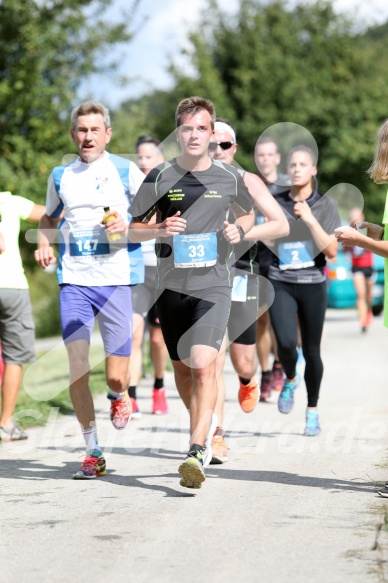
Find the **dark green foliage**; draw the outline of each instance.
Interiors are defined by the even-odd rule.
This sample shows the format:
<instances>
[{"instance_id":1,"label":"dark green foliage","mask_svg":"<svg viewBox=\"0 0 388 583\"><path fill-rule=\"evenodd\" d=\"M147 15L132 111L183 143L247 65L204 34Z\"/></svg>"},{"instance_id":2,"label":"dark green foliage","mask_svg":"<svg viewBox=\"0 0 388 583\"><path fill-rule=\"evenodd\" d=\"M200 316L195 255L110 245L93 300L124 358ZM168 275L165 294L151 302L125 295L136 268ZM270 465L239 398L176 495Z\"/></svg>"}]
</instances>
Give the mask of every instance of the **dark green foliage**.
<instances>
[{"instance_id":1,"label":"dark green foliage","mask_svg":"<svg viewBox=\"0 0 388 583\"><path fill-rule=\"evenodd\" d=\"M365 196L368 219L377 220L381 218L385 188L374 185L367 176L366 171L373 157L374 139L378 127L387 116L387 101L388 87L386 46L387 26L360 31L360 23L334 12L331 1L320 1L291 7L288 2L277 0L269 3L256 0L241 0L238 12L232 16L224 12L214 0L209 0L201 22L190 35L191 46L188 56L194 76L176 67L170 67L176 85L171 92L159 92L145 101L149 122L148 130L164 137L173 130L174 110L179 99L192 95L202 95L214 100L218 115L229 118L237 129L239 147L237 161L247 169L256 170L251 158L256 140L269 126L282 122L294 122L308 129L316 139L319 149L319 175L321 187L325 191L338 182L348 182L357 186ZM158 108L158 115L153 117L153 110Z\"/></svg>"},{"instance_id":2,"label":"dark green foliage","mask_svg":"<svg viewBox=\"0 0 388 583\"><path fill-rule=\"evenodd\" d=\"M1 188L43 203L45 198L47 176L53 165L60 163L63 155L69 152L71 145L67 129L69 125L68 119L80 82L94 72L101 70L98 60L105 48L130 40L131 34L128 30L128 19L122 21L127 24L114 24L104 19L104 13L110 2L106 0L86 0L81 3L74 0L54 0L43 2L35 0L1 0L0 5L0 135L0 172L2 179Z\"/></svg>"},{"instance_id":3,"label":"dark green foliage","mask_svg":"<svg viewBox=\"0 0 388 583\"><path fill-rule=\"evenodd\" d=\"M73 150L68 130L70 124L69 115L76 102L93 97L87 94L80 96L78 91L80 83L93 73L108 69L110 76L115 67L115 62L107 63L105 55L112 53L112 47L130 40L132 36L130 30L133 14L140 0L132 0L120 23L112 23L106 17L106 10L111 4L110 0L85 0L81 2L74 0L0 0L0 173L1 179L0 190L26 197L44 205L47 179L52 168L62 162L62 157ZM33 246L25 243L24 230L37 227L32 224L23 222L20 240L23 261L29 270L34 269ZM49 334L49 328L57 324L56 312L46 308L42 314L51 314L46 323L38 322L38 332L41 333L41 325Z\"/></svg>"},{"instance_id":4,"label":"dark green foliage","mask_svg":"<svg viewBox=\"0 0 388 583\"><path fill-rule=\"evenodd\" d=\"M59 310L59 288L55 273L48 273L38 268L26 274L27 275L30 287L30 295L33 308L33 314L36 327L36 337L39 338L57 336L61 334Z\"/></svg>"}]
</instances>

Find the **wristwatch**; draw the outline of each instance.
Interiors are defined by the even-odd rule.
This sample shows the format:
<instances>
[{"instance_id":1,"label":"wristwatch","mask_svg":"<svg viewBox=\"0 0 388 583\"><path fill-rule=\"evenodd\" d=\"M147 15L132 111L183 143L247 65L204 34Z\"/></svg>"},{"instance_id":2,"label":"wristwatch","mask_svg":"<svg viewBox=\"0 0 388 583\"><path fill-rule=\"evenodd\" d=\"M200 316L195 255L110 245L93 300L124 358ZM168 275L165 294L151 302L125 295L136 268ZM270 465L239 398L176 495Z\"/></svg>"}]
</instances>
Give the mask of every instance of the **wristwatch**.
<instances>
[{"instance_id":1,"label":"wristwatch","mask_svg":"<svg viewBox=\"0 0 388 583\"><path fill-rule=\"evenodd\" d=\"M236 227L240 235L240 243L245 237L245 233L242 227L241 226L236 224Z\"/></svg>"}]
</instances>

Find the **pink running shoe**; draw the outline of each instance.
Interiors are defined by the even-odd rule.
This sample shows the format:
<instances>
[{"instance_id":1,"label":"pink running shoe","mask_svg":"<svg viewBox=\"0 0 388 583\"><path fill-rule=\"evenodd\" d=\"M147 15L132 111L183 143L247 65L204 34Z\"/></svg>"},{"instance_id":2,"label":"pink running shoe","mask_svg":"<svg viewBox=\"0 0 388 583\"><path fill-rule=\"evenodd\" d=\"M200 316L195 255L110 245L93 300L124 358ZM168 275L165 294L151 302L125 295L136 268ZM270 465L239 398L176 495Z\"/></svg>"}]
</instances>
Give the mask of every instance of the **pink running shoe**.
<instances>
[{"instance_id":1,"label":"pink running shoe","mask_svg":"<svg viewBox=\"0 0 388 583\"><path fill-rule=\"evenodd\" d=\"M272 389L272 374L269 372L265 372L267 373L262 373L261 379L260 390L260 401L262 402L271 397Z\"/></svg>"},{"instance_id":2,"label":"pink running shoe","mask_svg":"<svg viewBox=\"0 0 388 583\"><path fill-rule=\"evenodd\" d=\"M153 389L153 398L152 413L159 415L168 414L168 407L166 395L165 388L159 389Z\"/></svg>"},{"instance_id":3,"label":"pink running shoe","mask_svg":"<svg viewBox=\"0 0 388 583\"><path fill-rule=\"evenodd\" d=\"M136 400L132 397L130 397L131 402L132 406L132 414L131 418L133 419L137 419L141 417L142 415Z\"/></svg>"},{"instance_id":4,"label":"pink running shoe","mask_svg":"<svg viewBox=\"0 0 388 583\"><path fill-rule=\"evenodd\" d=\"M279 363L277 363L273 365L272 372L272 386L273 390L277 391L281 391L283 388L285 380L285 376L283 366Z\"/></svg>"}]
</instances>

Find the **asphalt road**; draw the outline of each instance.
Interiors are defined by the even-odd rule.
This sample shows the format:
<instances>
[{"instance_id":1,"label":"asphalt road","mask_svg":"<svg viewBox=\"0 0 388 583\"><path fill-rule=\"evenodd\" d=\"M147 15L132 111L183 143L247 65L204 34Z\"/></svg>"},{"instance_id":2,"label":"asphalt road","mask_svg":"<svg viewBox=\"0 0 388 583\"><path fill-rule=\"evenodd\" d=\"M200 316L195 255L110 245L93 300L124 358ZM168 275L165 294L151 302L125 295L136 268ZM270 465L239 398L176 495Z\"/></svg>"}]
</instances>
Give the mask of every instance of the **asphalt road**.
<instances>
[{"instance_id":1,"label":"asphalt road","mask_svg":"<svg viewBox=\"0 0 388 583\"><path fill-rule=\"evenodd\" d=\"M387 445L388 441L388 337L380 316L366 335L360 334L355 311L329 311L327 316L323 342L325 371L320 403L322 434L318 437L303 437L306 394L304 383L297 389L295 409L288 415L280 415L276 407L277 393L269 403L260 403L252 414L243 414L237 402L237 380L229 362L225 372L227 389L226 420L229 461L223 465L208 467L203 488L194 492L180 487L177 469L188 447L188 417L177 395L171 373L167 379L170 413L164 417L151 416L151 381L144 380L138 394L143 418L131 421L126 430L117 433L111 426L108 414L109 403L104 396L96 399L100 442L104 445L108 476L91 481L74 481L70 476L81 463L84 449L74 417L59 417L54 409L47 427L29 430L29 441L0 446L0 512L1 520L0 569L2 581L23 583L83 581L190 582L333 583L378 583L388 579L388 535L384 521L388 513L388 501L377 495L378 485L388 479Z\"/></svg>"}]
</instances>

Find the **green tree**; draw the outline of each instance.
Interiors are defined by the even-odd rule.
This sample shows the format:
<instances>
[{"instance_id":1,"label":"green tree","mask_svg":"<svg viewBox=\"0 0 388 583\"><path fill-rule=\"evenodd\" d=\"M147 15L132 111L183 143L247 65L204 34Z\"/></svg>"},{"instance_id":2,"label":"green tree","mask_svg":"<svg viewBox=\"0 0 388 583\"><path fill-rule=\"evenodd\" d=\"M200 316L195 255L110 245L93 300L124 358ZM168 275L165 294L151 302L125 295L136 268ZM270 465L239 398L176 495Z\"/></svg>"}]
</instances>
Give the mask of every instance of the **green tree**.
<instances>
[{"instance_id":1,"label":"green tree","mask_svg":"<svg viewBox=\"0 0 388 583\"><path fill-rule=\"evenodd\" d=\"M48 173L53 165L60 163L63 154L69 151L70 144L68 134L64 131L64 123L75 100L80 82L93 73L100 72L105 68L114 69L115 62L108 63L100 57L108 48L130 40L132 34L129 30L131 19L127 16L119 23L109 22L103 14L111 3L107 0L85 0L81 3L74 0L51 0L44 2L37 0L0 0L0 133L2 138L0 144L0 171L2 178L1 188L43 202L45 197L45 185ZM132 13L138 4L137 0L132 5Z\"/></svg>"},{"instance_id":2,"label":"green tree","mask_svg":"<svg viewBox=\"0 0 388 583\"><path fill-rule=\"evenodd\" d=\"M61 163L63 155L72 150L68 131L70 111L75 101L92 98L90 94L80 95L79 85L92 74L108 70L111 75L116 65L113 58L110 63L104 55L113 53L111 49L121 43L126 43L132 38L131 23L140 0L133 0L119 22L110 22L106 15L107 8L113 3L109 0L85 0L81 3L75 0L0 0L0 160L1 190L6 190L44 204L47 179L53 166ZM21 253L29 274L35 318L39 335L48 335L58 333L58 313L57 288L53 276L41 275L34 261L32 247L25 242L24 231L36 225L24 223L20 238Z\"/></svg>"},{"instance_id":3,"label":"green tree","mask_svg":"<svg viewBox=\"0 0 388 583\"><path fill-rule=\"evenodd\" d=\"M173 65L170 70L175 82L174 91L156 94L154 100L148 98L147 111L152 114L152 103L160 109L156 119L149 116L151 129L160 136L166 135L172 131L174 109L179 99L191 95L203 95L213 100L219 115L229 118L237 128L239 145L237 161L247 169L255 170L252 155L256 140L269 126L282 122L293 122L301 125L312 133L319 147L319 171L321 188L325 190L339 182L349 182L360 188L366 198L368 217L380 219L385 188L373 185L366 173L373 155L373 139L378 127L387 115L386 100L388 81L386 74L386 34L380 29L373 35L374 29L360 31L361 25L353 19L336 13L330 0L292 6L284 0L276 0L269 3L256 0L241 0L237 13L232 16L224 12L216 0L209 0L202 20L190 36L191 47L186 53L193 75Z\"/></svg>"}]
</instances>

